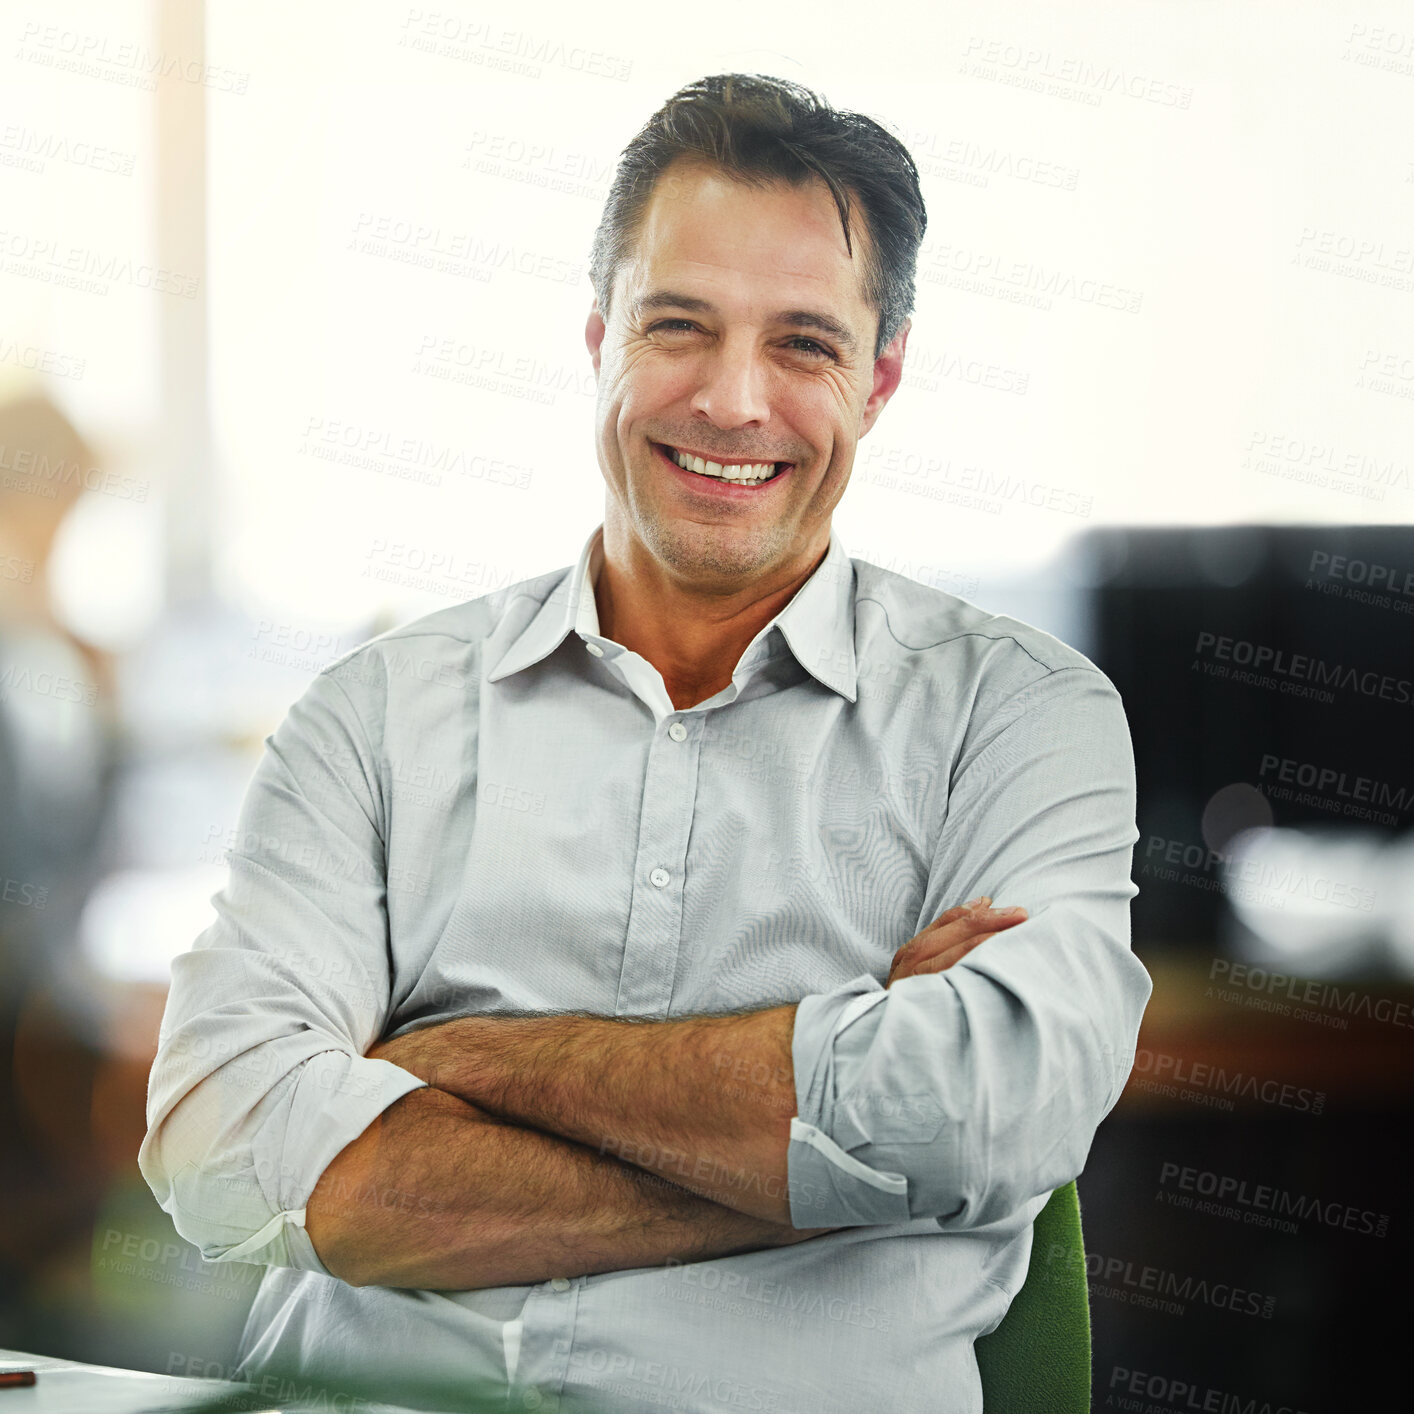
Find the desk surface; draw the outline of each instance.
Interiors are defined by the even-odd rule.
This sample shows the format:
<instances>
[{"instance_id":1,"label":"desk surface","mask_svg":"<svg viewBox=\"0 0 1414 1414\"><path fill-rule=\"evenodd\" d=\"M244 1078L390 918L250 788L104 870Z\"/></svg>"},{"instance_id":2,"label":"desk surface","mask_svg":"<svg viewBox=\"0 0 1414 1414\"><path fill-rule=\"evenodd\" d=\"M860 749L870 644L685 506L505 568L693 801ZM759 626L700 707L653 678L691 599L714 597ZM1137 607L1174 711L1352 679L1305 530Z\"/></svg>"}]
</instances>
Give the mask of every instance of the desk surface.
<instances>
[{"instance_id":1,"label":"desk surface","mask_svg":"<svg viewBox=\"0 0 1414 1414\"><path fill-rule=\"evenodd\" d=\"M0 1371L19 1368L36 1371L34 1386L0 1388L0 1414L156 1414L298 1414L302 1411L317 1409L329 1414L330 1403L282 1402L278 1397L273 1399L260 1386L128 1370L0 1349ZM360 1414L416 1414L391 1405L360 1400L355 1405Z\"/></svg>"}]
</instances>

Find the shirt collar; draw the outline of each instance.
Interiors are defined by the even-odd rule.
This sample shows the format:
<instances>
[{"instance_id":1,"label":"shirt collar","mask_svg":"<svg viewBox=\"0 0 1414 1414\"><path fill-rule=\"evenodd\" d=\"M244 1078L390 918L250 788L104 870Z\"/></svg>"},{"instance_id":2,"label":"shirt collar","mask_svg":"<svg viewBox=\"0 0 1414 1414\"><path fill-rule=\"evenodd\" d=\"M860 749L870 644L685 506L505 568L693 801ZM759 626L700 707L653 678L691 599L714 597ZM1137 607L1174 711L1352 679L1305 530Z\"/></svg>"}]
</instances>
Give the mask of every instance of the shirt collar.
<instances>
[{"instance_id":1,"label":"shirt collar","mask_svg":"<svg viewBox=\"0 0 1414 1414\"><path fill-rule=\"evenodd\" d=\"M742 656L742 665L751 666L771 654L766 640L777 630L802 666L820 682L853 703L857 696L857 667L854 649L854 568L833 524L826 557L790 600L760 631ZM594 641L612 651L611 643L601 635L594 591L603 563L602 522L586 539L573 569L557 582L535 614L486 678L493 683L544 659L573 631L586 641Z\"/></svg>"}]
</instances>

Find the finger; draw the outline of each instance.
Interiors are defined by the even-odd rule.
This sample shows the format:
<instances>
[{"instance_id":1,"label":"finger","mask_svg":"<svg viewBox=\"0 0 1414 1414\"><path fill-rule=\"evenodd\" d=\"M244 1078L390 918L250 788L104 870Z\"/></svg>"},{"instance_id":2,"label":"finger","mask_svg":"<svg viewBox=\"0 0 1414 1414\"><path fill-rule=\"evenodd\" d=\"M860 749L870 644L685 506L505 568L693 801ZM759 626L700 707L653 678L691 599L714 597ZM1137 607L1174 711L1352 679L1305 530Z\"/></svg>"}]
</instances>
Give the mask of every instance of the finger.
<instances>
[{"instance_id":1,"label":"finger","mask_svg":"<svg viewBox=\"0 0 1414 1414\"><path fill-rule=\"evenodd\" d=\"M922 930L899 949L895 956L906 961L924 950L934 950L962 940L987 927L984 915L989 911L983 908L971 909L965 905L958 909L948 911Z\"/></svg>"},{"instance_id":2,"label":"finger","mask_svg":"<svg viewBox=\"0 0 1414 1414\"><path fill-rule=\"evenodd\" d=\"M1006 910L992 907L988 899L985 903L975 901L947 911L925 927L906 946L923 945L941 941L959 940L972 935L976 931L992 928L997 918L1005 914Z\"/></svg>"},{"instance_id":3,"label":"finger","mask_svg":"<svg viewBox=\"0 0 1414 1414\"><path fill-rule=\"evenodd\" d=\"M988 933L980 933L962 942L936 952L914 956L905 963L895 965L890 974L891 981L903 976L917 975L925 971L935 972L945 970L992 935Z\"/></svg>"},{"instance_id":4,"label":"finger","mask_svg":"<svg viewBox=\"0 0 1414 1414\"><path fill-rule=\"evenodd\" d=\"M964 942L977 935L1007 927L1023 920L1026 910L983 908L977 908L962 913L959 917L949 919L946 914L903 946L894 960L906 965L916 959L933 955L939 950Z\"/></svg>"},{"instance_id":5,"label":"finger","mask_svg":"<svg viewBox=\"0 0 1414 1414\"><path fill-rule=\"evenodd\" d=\"M921 958L912 966L911 975L918 975L924 972L940 972L949 968L993 935L988 933L976 936L964 942L927 957Z\"/></svg>"},{"instance_id":6,"label":"finger","mask_svg":"<svg viewBox=\"0 0 1414 1414\"><path fill-rule=\"evenodd\" d=\"M961 905L948 909L920 931L920 935L969 917L975 912L986 908L992 904L991 896L980 896Z\"/></svg>"},{"instance_id":7,"label":"finger","mask_svg":"<svg viewBox=\"0 0 1414 1414\"><path fill-rule=\"evenodd\" d=\"M896 954L889 977L900 972L909 975L916 973L922 964L942 959L941 966L932 970L938 970L951 964L987 938L1025 921L1028 913L1022 908L994 911L989 918L978 917L970 920L966 931L960 934L956 928L930 936L919 935Z\"/></svg>"}]
</instances>

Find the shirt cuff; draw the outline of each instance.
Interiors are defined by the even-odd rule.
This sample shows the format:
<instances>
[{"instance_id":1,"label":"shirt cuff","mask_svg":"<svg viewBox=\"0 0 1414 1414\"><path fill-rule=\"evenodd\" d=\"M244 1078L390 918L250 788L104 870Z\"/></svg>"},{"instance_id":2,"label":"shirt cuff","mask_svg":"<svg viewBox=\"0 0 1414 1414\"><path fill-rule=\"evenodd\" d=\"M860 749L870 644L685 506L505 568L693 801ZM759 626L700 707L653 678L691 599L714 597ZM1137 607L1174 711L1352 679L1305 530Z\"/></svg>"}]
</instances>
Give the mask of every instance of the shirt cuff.
<instances>
[{"instance_id":1,"label":"shirt cuff","mask_svg":"<svg viewBox=\"0 0 1414 1414\"><path fill-rule=\"evenodd\" d=\"M825 993L806 997L797 1006L791 1043L798 1115L792 1119L787 1160L787 1179L792 1225L796 1228L884 1224L909 1221L908 1183L904 1174L874 1169L849 1155L833 1138L835 1090L834 1075L835 1043L850 1025L887 998L887 991L871 974L863 974Z\"/></svg>"},{"instance_id":2,"label":"shirt cuff","mask_svg":"<svg viewBox=\"0 0 1414 1414\"><path fill-rule=\"evenodd\" d=\"M251 1170L213 1182L188 1164L172 1178L175 1206L192 1214L215 1240L201 1244L206 1261L238 1261L316 1271L328 1275L304 1229L307 1200L327 1166L393 1102L427 1082L387 1060L363 1057L332 1049L310 1056L251 1141Z\"/></svg>"}]
</instances>

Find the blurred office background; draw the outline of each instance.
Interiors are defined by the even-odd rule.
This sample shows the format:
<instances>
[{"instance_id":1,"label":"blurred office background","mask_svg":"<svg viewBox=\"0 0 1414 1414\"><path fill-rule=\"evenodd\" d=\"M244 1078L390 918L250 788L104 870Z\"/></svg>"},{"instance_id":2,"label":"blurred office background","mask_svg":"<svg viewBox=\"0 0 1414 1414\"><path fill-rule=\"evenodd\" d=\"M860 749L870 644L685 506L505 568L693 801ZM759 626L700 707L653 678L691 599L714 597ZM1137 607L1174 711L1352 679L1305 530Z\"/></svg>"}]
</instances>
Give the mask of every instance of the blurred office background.
<instances>
[{"instance_id":1,"label":"blurred office background","mask_svg":"<svg viewBox=\"0 0 1414 1414\"><path fill-rule=\"evenodd\" d=\"M703 73L746 69L792 78L892 125L918 160L930 213L904 385L864 443L835 523L849 553L1050 630L1093 656L1126 696L1140 776L1134 944L1156 979L1132 1082L1098 1137L1080 1184L1091 1263L1096 1405L1143 1392L1161 1408L1180 1385L1311 1411L1384 1406L1396 1342L1396 1274L1411 1256L1398 1138L1409 1129L1414 958L1414 531L1413 23L1397 6L1124 3L903 6L862 26L858 6L729 6L698 27L635 0L591 15L566 3L507 6L21 0L4 13L0 87L0 1346L144 1369L227 1372L259 1269L203 1264L156 1206L134 1164L169 962L207 925L244 789L265 738L317 669L383 628L572 561L604 503L591 437L594 383L583 341L589 244L620 149L672 90Z\"/></svg>"}]
</instances>

